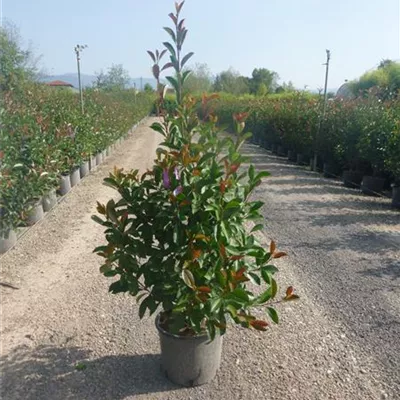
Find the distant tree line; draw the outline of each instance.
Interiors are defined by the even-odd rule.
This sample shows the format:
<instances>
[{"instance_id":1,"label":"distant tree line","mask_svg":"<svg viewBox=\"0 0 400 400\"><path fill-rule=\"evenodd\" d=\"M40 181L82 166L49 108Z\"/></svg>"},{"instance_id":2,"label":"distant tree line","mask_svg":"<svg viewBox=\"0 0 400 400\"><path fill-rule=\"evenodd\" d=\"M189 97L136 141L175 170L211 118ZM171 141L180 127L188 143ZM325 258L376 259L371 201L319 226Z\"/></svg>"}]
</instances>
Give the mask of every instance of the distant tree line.
<instances>
[{"instance_id":1,"label":"distant tree line","mask_svg":"<svg viewBox=\"0 0 400 400\"><path fill-rule=\"evenodd\" d=\"M364 97L372 92L384 100L392 98L398 97L400 89L400 63L395 61L386 59L381 61L377 69L370 71L364 73L359 79L349 82L349 88L354 97Z\"/></svg>"},{"instance_id":2,"label":"distant tree line","mask_svg":"<svg viewBox=\"0 0 400 400\"><path fill-rule=\"evenodd\" d=\"M255 68L252 73L251 77L247 77L242 75L238 72L231 68L221 72L214 77L206 64L196 64L191 68L192 72L185 84L186 90L191 93L210 92L208 91L230 93L235 95L252 94L262 96L272 93L281 93L295 90L294 85L290 82L279 85L279 75L274 71L264 68Z\"/></svg>"}]
</instances>

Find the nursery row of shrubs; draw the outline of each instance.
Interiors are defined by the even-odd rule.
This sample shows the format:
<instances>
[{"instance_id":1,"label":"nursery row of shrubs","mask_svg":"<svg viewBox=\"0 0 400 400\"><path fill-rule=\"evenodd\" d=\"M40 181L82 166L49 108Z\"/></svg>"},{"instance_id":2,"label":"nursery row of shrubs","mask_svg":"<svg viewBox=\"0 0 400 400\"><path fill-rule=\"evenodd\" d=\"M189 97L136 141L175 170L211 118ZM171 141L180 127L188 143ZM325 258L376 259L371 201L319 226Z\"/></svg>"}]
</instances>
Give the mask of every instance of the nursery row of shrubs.
<instances>
[{"instance_id":1,"label":"nursery row of shrubs","mask_svg":"<svg viewBox=\"0 0 400 400\"><path fill-rule=\"evenodd\" d=\"M325 117L322 122L322 102L319 96L298 92L297 93L260 98L238 97L223 95L213 101L212 110L221 124L232 124L232 113L249 112L245 128L253 133L253 142L300 163L308 163L317 153L320 167L327 177L342 175L347 186L361 186L364 192L370 194L382 191L386 187L394 186L393 192L399 193L400 177L400 100L395 100L383 102L373 95L367 98L350 100L332 99L327 102ZM400 202L399 198L393 202Z\"/></svg>"},{"instance_id":2,"label":"nursery row of shrubs","mask_svg":"<svg viewBox=\"0 0 400 400\"><path fill-rule=\"evenodd\" d=\"M0 146L0 239L8 239L11 232L13 236L15 228L32 223L35 209L40 202L46 210L54 202L56 189L62 196L68 191L69 185L85 174L102 159L115 143L151 111L154 100L153 96L143 93L136 93L132 91L104 92L93 90L85 91L85 111L82 115L78 95L70 91L51 88L38 84L30 84L21 91L5 93L1 105Z\"/></svg>"}]
</instances>

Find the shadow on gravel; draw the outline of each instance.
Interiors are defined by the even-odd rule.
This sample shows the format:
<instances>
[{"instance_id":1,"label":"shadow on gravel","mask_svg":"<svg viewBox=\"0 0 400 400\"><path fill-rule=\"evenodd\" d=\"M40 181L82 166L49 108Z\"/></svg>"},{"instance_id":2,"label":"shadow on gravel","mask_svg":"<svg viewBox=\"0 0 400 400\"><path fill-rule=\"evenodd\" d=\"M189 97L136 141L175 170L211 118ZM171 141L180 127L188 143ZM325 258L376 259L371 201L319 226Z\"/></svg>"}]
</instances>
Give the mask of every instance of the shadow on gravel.
<instances>
[{"instance_id":1,"label":"shadow on gravel","mask_svg":"<svg viewBox=\"0 0 400 400\"><path fill-rule=\"evenodd\" d=\"M382 265L378 268L370 268L366 270L359 272L361 275L366 276L370 276L380 278L388 278L393 280L400 279L400 262L391 260L390 259L386 266L384 260ZM398 287L397 285L397 289L399 289Z\"/></svg>"},{"instance_id":2,"label":"shadow on gravel","mask_svg":"<svg viewBox=\"0 0 400 400\"><path fill-rule=\"evenodd\" d=\"M49 400L54 399L67 400L71 399L100 400L122 400L129 396L174 390L178 388L161 375L159 366L160 362L160 356L155 354L133 355L110 355L95 359L90 359L91 351L76 347L63 347L41 346L33 349L27 346L20 346L7 356L0 359L1 377L1 398L9 400Z\"/></svg>"}]
</instances>

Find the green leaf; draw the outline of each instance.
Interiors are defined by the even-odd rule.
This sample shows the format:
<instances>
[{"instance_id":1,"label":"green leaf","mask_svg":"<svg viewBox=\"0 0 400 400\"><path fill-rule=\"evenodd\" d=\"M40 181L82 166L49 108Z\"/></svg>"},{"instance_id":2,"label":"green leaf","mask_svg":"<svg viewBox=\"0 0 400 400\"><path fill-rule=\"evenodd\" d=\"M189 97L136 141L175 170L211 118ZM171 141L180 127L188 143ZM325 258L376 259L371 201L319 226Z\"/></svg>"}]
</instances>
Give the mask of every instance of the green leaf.
<instances>
[{"instance_id":1,"label":"green leaf","mask_svg":"<svg viewBox=\"0 0 400 400\"><path fill-rule=\"evenodd\" d=\"M179 90L179 85L176 79L170 76L167 76L166 78L171 84L176 92L180 91Z\"/></svg>"},{"instance_id":2,"label":"green leaf","mask_svg":"<svg viewBox=\"0 0 400 400\"><path fill-rule=\"evenodd\" d=\"M86 369L87 367L87 365L86 364L82 362L79 362L75 365L75 369L78 371L82 371Z\"/></svg>"},{"instance_id":3,"label":"green leaf","mask_svg":"<svg viewBox=\"0 0 400 400\"><path fill-rule=\"evenodd\" d=\"M176 57L176 52L173 46L168 42L163 42L163 44L168 50L171 54L172 55Z\"/></svg>"},{"instance_id":4,"label":"green leaf","mask_svg":"<svg viewBox=\"0 0 400 400\"><path fill-rule=\"evenodd\" d=\"M251 282L254 284L260 285L261 284L261 280L259 276L256 273L250 272L249 271L248 275L247 275Z\"/></svg>"},{"instance_id":5,"label":"green leaf","mask_svg":"<svg viewBox=\"0 0 400 400\"><path fill-rule=\"evenodd\" d=\"M237 288L229 294L232 296L236 299L242 301L240 302L245 303L249 301L249 296L247 292L243 289L241 288Z\"/></svg>"},{"instance_id":6,"label":"green leaf","mask_svg":"<svg viewBox=\"0 0 400 400\"><path fill-rule=\"evenodd\" d=\"M113 293L114 294L126 292L128 290L128 286L127 283L120 280L119 281L113 282L109 287L109 292Z\"/></svg>"},{"instance_id":7,"label":"green leaf","mask_svg":"<svg viewBox=\"0 0 400 400\"><path fill-rule=\"evenodd\" d=\"M195 289L195 280L193 275L191 271L187 269L184 269L182 272L182 278L186 284L188 286L193 289Z\"/></svg>"},{"instance_id":8,"label":"green leaf","mask_svg":"<svg viewBox=\"0 0 400 400\"><path fill-rule=\"evenodd\" d=\"M182 58L181 65L182 69L186 63L194 54L195 53L191 52L187 54Z\"/></svg>"},{"instance_id":9,"label":"green leaf","mask_svg":"<svg viewBox=\"0 0 400 400\"><path fill-rule=\"evenodd\" d=\"M274 274L279 271L278 268L273 265L268 265L261 267L268 272L273 275Z\"/></svg>"},{"instance_id":10,"label":"green leaf","mask_svg":"<svg viewBox=\"0 0 400 400\"><path fill-rule=\"evenodd\" d=\"M268 313L273 322L277 324L279 323L279 317L277 312L274 308L270 307L268 307L267 310Z\"/></svg>"},{"instance_id":11,"label":"green leaf","mask_svg":"<svg viewBox=\"0 0 400 400\"><path fill-rule=\"evenodd\" d=\"M271 277L268 270L267 270L262 267L261 270L261 275L263 279L267 284L271 284Z\"/></svg>"},{"instance_id":12,"label":"green leaf","mask_svg":"<svg viewBox=\"0 0 400 400\"><path fill-rule=\"evenodd\" d=\"M147 51L147 52L150 56L152 59L155 64L156 62L156 58L153 52L151 51Z\"/></svg>"},{"instance_id":13,"label":"green leaf","mask_svg":"<svg viewBox=\"0 0 400 400\"><path fill-rule=\"evenodd\" d=\"M252 229L250 233L252 233L263 229L264 228L264 224L259 224L255 225Z\"/></svg>"},{"instance_id":14,"label":"green leaf","mask_svg":"<svg viewBox=\"0 0 400 400\"><path fill-rule=\"evenodd\" d=\"M248 170L248 174L251 182L252 181L254 180L255 169L253 164L251 164Z\"/></svg>"},{"instance_id":15,"label":"green leaf","mask_svg":"<svg viewBox=\"0 0 400 400\"><path fill-rule=\"evenodd\" d=\"M218 310L219 310L220 306L221 308L222 303L222 299L220 298L215 298L211 300L211 304L210 309L211 313L213 313Z\"/></svg>"},{"instance_id":16,"label":"green leaf","mask_svg":"<svg viewBox=\"0 0 400 400\"><path fill-rule=\"evenodd\" d=\"M105 225L104 224L105 221L101 219L101 218L96 215L92 215L91 218L92 220L101 225ZM95 250L96 252L96 249Z\"/></svg>"},{"instance_id":17,"label":"green leaf","mask_svg":"<svg viewBox=\"0 0 400 400\"><path fill-rule=\"evenodd\" d=\"M108 264L104 264L100 267L99 271L100 269L100 273L104 274L110 271L111 269L112 271L112 267Z\"/></svg>"},{"instance_id":18,"label":"green leaf","mask_svg":"<svg viewBox=\"0 0 400 400\"><path fill-rule=\"evenodd\" d=\"M176 37L175 33L172 29L168 27L164 27L163 29L170 35L174 43L176 44Z\"/></svg>"},{"instance_id":19,"label":"green leaf","mask_svg":"<svg viewBox=\"0 0 400 400\"><path fill-rule=\"evenodd\" d=\"M233 318L235 318L237 315L237 310L232 304L228 304L227 306L226 304L226 309L228 310L232 317Z\"/></svg>"},{"instance_id":20,"label":"green leaf","mask_svg":"<svg viewBox=\"0 0 400 400\"><path fill-rule=\"evenodd\" d=\"M148 297L142 301L139 307L139 317L141 320L144 316L147 308L147 301Z\"/></svg>"},{"instance_id":21,"label":"green leaf","mask_svg":"<svg viewBox=\"0 0 400 400\"><path fill-rule=\"evenodd\" d=\"M184 84L186 80L192 72L193 71L188 70L186 71L184 71L182 75L182 84Z\"/></svg>"},{"instance_id":22,"label":"green leaf","mask_svg":"<svg viewBox=\"0 0 400 400\"><path fill-rule=\"evenodd\" d=\"M255 181L259 181L261 178L265 177L269 177L271 174L269 172L265 171L262 171L258 173L255 178Z\"/></svg>"},{"instance_id":23,"label":"green leaf","mask_svg":"<svg viewBox=\"0 0 400 400\"><path fill-rule=\"evenodd\" d=\"M113 199L109 200L106 206L106 212L108 217L112 222L117 223L118 223L117 215L115 209L115 203Z\"/></svg>"}]
</instances>

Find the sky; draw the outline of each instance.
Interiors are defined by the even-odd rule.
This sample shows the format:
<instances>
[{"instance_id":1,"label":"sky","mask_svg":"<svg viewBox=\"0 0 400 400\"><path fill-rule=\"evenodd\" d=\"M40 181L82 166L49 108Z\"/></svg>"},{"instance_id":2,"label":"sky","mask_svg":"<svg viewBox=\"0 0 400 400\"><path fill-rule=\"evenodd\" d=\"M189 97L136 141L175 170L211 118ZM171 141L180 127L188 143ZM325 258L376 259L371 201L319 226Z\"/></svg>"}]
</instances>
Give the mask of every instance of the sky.
<instances>
[{"instance_id":1,"label":"sky","mask_svg":"<svg viewBox=\"0 0 400 400\"><path fill-rule=\"evenodd\" d=\"M186 0L182 13L189 30L184 50L195 52L192 63L206 63L214 75L231 67L246 76L251 76L252 69L264 67L277 72L282 81L292 81L297 88L321 89L324 85L326 49L332 52L328 87L337 88L347 80L355 79L364 72L377 66L382 59L400 60L400 0ZM0 0L3 4L3 19L14 22L26 44L31 43L36 54L42 55L42 64L50 74L76 72L75 44L87 44L88 48L82 53L82 73L93 74L114 64L123 64L132 78L151 77L150 67L151 63L146 51L162 47L162 42L168 39L167 33L161 28L172 24L167 15L174 8L173 0Z\"/></svg>"}]
</instances>

